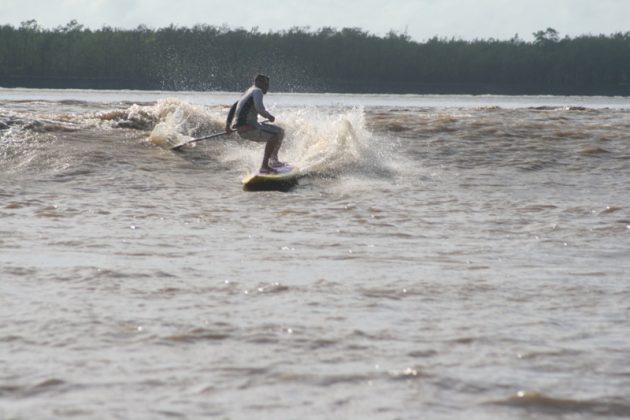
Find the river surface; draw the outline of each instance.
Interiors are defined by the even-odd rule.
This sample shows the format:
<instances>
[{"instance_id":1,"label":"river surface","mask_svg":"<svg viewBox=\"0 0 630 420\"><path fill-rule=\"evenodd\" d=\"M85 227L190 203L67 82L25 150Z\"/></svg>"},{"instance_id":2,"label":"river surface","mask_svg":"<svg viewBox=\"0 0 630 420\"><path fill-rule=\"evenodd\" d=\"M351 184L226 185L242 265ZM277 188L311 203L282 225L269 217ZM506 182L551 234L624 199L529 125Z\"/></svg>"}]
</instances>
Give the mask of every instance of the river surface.
<instances>
[{"instance_id":1,"label":"river surface","mask_svg":"<svg viewBox=\"0 0 630 420\"><path fill-rule=\"evenodd\" d=\"M200 142L177 153L168 149L175 142L222 131L225 114L239 93L158 92L0 89L0 419L208 418L233 419L581 419L630 417L630 106L629 98L267 94L265 102L287 134L279 157L302 168L300 183L290 191L245 192L240 180L259 166L263 147L231 136Z\"/></svg>"}]
</instances>

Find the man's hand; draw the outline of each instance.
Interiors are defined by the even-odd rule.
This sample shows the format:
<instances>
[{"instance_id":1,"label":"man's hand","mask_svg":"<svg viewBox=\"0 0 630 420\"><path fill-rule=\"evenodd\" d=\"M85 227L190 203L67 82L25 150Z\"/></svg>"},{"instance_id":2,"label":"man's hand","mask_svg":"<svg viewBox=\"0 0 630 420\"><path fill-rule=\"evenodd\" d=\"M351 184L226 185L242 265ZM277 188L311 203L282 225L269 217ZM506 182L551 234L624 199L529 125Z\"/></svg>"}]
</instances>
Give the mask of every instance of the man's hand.
<instances>
[{"instance_id":1,"label":"man's hand","mask_svg":"<svg viewBox=\"0 0 630 420\"><path fill-rule=\"evenodd\" d=\"M273 123L275 121L275 117L272 115L271 114L268 118L269 121Z\"/></svg>"},{"instance_id":2,"label":"man's hand","mask_svg":"<svg viewBox=\"0 0 630 420\"><path fill-rule=\"evenodd\" d=\"M225 132L228 134L232 133L235 130L231 130L233 129L228 125L226 125L225 128Z\"/></svg>"}]
</instances>

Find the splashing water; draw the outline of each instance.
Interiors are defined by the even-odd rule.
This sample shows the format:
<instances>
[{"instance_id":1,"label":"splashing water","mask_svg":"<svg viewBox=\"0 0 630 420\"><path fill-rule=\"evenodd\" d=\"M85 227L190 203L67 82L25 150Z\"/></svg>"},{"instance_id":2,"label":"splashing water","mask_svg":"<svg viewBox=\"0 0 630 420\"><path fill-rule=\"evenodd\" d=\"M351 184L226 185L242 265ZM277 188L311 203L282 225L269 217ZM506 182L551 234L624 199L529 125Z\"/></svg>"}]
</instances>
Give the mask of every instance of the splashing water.
<instances>
[{"instance_id":1,"label":"splashing water","mask_svg":"<svg viewBox=\"0 0 630 420\"><path fill-rule=\"evenodd\" d=\"M361 162L366 154L367 146L372 138L372 134L365 130L362 110L354 110L336 115L324 114L313 112L307 113L301 110L292 115L287 131L288 139L285 152L291 160L305 171L312 173L337 173L345 167L353 166Z\"/></svg>"},{"instance_id":2,"label":"splashing water","mask_svg":"<svg viewBox=\"0 0 630 420\"><path fill-rule=\"evenodd\" d=\"M196 135L212 130L219 130L222 126L221 117L216 116L216 113L203 107L191 104L175 99L165 99L157 102L153 108L153 112L156 116L158 121L151 133L148 139L153 144L163 147L169 147L173 145L187 140Z\"/></svg>"},{"instance_id":3,"label":"splashing water","mask_svg":"<svg viewBox=\"0 0 630 420\"><path fill-rule=\"evenodd\" d=\"M314 176L334 177L350 171L372 172L381 170L389 165L393 151L390 143L384 142L367 128L365 122L365 115L362 109L336 110L325 112L316 108L300 108L279 111L276 123L285 129L285 138L279 154L280 159L299 167L303 173ZM240 161L251 169L258 164L263 152L261 147L255 143L247 142L238 142L239 146L223 155L224 161L234 163Z\"/></svg>"},{"instance_id":4,"label":"splashing water","mask_svg":"<svg viewBox=\"0 0 630 420\"><path fill-rule=\"evenodd\" d=\"M350 171L361 172L377 172L389 169L391 158L394 151L391 142L383 141L366 127L364 110L360 108L348 109L288 108L273 111L277 116L276 123L285 129L285 137L280 153L281 159L299 167L303 173L315 176L337 176ZM149 137L149 141L157 146L168 147L199 135L206 135L223 129L225 111L221 108L206 108L175 100L163 100L156 103L154 112L159 118ZM204 142L204 147L213 149L213 155L223 163L229 166L239 168L245 172L255 170L260 164L264 147L259 143L241 140L236 133L224 138L231 140L227 143L214 141Z\"/></svg>"}]
</instances>

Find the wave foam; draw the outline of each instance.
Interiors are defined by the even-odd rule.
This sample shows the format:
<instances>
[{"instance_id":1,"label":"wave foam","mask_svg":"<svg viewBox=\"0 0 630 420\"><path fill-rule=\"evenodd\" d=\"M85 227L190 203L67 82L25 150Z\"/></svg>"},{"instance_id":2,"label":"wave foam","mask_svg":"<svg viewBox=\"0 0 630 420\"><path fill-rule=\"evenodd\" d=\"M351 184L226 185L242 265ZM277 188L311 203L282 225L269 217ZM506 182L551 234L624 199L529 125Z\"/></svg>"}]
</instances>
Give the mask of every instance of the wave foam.
<instances>
[{"instance_id":1,"label":"wave foam","mask_svg":"<svg viewBox=\"0 0 630 420\"><path fill-rule=\"evenodd\" d=\"M369 172L387 170L393 151L392 143L379 138L367 128L363 109L359 108L342 110L313 108L285 108L271 111L277 116L276 123L285 129L285 138L279 155L281 160L289 162L301 168L303 172L315 176L336 176L350 171ZM148 140L158 146L167 147L196 136L206 135L222 131L227 111L222 108L206 108L175 100L164 100L157 103L153 112L157 120ZM239 139L237 133L224 138L232 141L225 142L207 141L203 147L214 149L212 153L215 158L228 165L250 171L258 167L263 153L262 144Z\"/></svg>"}]
</instances>

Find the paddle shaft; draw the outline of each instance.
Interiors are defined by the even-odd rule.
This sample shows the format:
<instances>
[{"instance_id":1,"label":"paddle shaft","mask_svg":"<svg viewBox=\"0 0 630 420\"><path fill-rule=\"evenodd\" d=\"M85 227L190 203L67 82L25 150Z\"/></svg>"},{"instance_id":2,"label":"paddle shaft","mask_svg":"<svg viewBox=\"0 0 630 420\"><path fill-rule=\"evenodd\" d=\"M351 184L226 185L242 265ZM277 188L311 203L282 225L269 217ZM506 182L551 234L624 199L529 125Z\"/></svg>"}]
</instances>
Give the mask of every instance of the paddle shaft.
<instances>
[{"instance_id":1,"label":"paddle shaft","mask_svg":"<svg viewBox=\"0 0 630 420\"><path fill-rule=\"evenodd\" d=\"M186 145L196 142L200 141L214 138L229 134L226 132L221 132L219 133L214 133L214 134L198 138L192 139L183 143L176 145L171 148L171 150L176 150Z\"/></svg>"},{"instance_id":2,"label":"paddle shaft","mask_svg":"<svg viewBox=\"0 0 630 420\"><path fill-rule=\"evenodd\" d=\"M214 138L225 135L230 134L226 132L219 132L221 133L217 133L210 135L198 138L193 139L187 142L188 143L192 143L203 140Z\"/></svg>"},{"instance_id":3,"label":"paddle shaft","mask_svg":"<svg viewBox=\"0 0 630 420\"><path fill-rule=\"evenodd\" d=\"M198 138L192 139L190 140L171 147L171 150L176 150L186 145L196 142L200 141L214 138L229 134L231 134L227 132L218 132L220 133L215 133L210 135ZM264 120L260 123L265 123L269 121L270 120Z\"/></svg>"}]
</instances>

